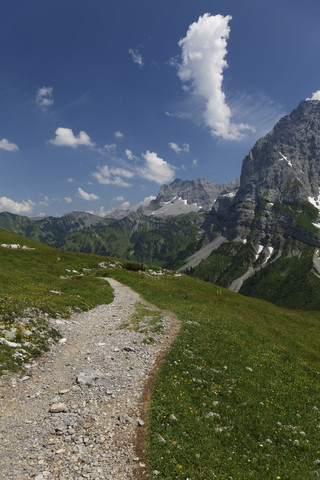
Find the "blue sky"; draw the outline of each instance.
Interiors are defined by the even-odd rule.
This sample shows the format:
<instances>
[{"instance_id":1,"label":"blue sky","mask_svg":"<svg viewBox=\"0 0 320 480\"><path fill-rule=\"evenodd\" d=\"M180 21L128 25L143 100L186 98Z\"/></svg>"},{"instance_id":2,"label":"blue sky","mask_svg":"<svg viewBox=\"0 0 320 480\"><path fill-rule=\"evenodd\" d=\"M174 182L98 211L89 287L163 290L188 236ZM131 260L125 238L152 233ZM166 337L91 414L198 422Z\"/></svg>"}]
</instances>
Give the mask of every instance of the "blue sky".
<instances>
[{"instance_id":1,"label":"blue sky","mask_svg":"<svg viewBox=\"0 0 320 480\"><path fill-rule=\"evenodd\" d=\"M162 183L170 183L174 178L189 179L204 177L216 183L227 183L240 175L242 160L257 139L268 132L282 115L289 113L302 99L309 98L320 89L320 2L316 0L286 0L264 2L257 0L88 0L10 0L2 3L0 21L0 210L29 216L60 215L72 210L88 211L101 215L115 208L132 208L140 202L157 194Z\"/></svg>"}]
</instances>

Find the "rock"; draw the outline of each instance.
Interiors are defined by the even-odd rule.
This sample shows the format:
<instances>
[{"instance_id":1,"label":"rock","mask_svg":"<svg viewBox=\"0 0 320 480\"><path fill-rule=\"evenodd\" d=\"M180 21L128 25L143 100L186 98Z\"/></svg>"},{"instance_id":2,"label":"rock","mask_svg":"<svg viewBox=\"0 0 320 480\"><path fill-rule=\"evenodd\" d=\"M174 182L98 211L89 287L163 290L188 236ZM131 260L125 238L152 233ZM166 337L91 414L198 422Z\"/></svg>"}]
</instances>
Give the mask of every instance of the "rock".
<instances>
[{"instance_id":1,"label":"rock","mask_svg":"<svg viewBox=\"0 0 320 480\"><path fill-rule=\"evenodd\" d=\"M144 426L144 424L143 420L139 418L138 421L138 426Z\"/></svg>"},{"instance_id":2,"label":"rock","mask_svg":"<svg viewBox=\"0 0 320 480\"><path fill-rule=\"evenodd\" d=\"M135 349L129 346L125 346L124 348L123 346L123 350L129 352L134 352L135 350Z\"/></svg>"},{"instance_id":3,"label":"rock","mask_svg":"<svg viewBox=\"0 0 320 480\"><path fill-rule=\"evenodd\" d=\"M65 404L63 403L56 403L52 405L51 406L49 410L50 413L57 413L66 412L67 410L67 408Z\"/></svg>"},{"instance_id":4,"label":"rock","mask_svg":"<svg viewBox=\"0 0 320 480\"><path fill-rule=\"evenodd\" d=\"M76 380L78 384L82 384L90 386L91 385L96 385L101 386L108 390L112 390L113 386L113 383L109 377L103 373L98 371L85 371L87 372L82 372L78 375Z\"/></svg>"},{"instance_id":5,"label":"rock","mask_svg":"<svg viewBox=\"0 0 320 480\"><path fill-rule=\"evenodd\" d=\"M132 420L132 418L128 416L128 414L124 412L121 412L118 417L119 422L122 423L131 422Z\"/></svg>"}]
</instances>

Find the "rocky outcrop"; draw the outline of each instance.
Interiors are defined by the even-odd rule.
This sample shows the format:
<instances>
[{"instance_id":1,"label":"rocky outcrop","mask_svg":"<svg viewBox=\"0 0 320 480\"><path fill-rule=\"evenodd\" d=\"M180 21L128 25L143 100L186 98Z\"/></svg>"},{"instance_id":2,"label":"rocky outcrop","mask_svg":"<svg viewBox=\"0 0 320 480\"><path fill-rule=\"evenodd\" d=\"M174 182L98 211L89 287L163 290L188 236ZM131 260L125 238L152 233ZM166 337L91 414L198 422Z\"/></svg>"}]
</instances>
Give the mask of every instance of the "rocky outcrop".
<instances>
[{"instance_id":1,"label":"rocky outcrop","mask_svg":"<svg viewBox=\"0 0 320 480\"><path fill-rule=\"evenodd\" d=\"M245 239L253 230L259 231L261 237L277 234L291 236L302 242L313 245L320 245L320 229L316 226L319 222L320 206L319 200L320 172L320 101L302 101L292 113L282 118L270 133L258 140L243 162L239 188L229 204L220 196L212 209L210 221L217 226L225 228L230 239L238 237Z\"/></svg>"}]
</instances>

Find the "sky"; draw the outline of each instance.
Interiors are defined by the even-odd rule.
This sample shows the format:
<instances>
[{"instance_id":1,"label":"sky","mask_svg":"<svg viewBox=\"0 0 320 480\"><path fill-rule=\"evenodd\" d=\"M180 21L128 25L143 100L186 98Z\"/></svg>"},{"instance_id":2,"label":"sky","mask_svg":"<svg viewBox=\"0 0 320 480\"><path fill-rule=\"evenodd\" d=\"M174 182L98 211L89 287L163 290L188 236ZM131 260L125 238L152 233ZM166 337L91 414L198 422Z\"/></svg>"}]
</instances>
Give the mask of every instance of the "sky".
<instances>
[{"instance_id":1,"label":"sky","mask_svg":"<svg viewBox=\"0 0 320 480\"><path fill-rule=\"evenodd\" d=\"M51 0L6 0L1 4L0 30L0 210L31 217L60 216L73 210L85 211L102 216L115 209L133 209L143 202L147 203L157 195L162 184L171 182L176 178L190 180L202 177L217 183L228 183L240 176L242 161L257 140L268 132L282 116L289 113L305 98L320 99L320 2L315 0L199 0Z\"/></svg>"}]
</instances>

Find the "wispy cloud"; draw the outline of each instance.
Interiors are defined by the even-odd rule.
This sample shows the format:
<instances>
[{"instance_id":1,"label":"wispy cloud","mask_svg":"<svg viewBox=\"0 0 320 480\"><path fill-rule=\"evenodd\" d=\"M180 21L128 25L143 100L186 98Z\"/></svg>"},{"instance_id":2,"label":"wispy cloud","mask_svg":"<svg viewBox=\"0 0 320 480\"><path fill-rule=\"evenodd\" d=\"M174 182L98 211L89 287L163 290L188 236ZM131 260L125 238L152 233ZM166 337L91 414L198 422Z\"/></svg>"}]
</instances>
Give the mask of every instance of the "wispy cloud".
<instances>
[{"instance_id":1,"label":"wispy cloud","mask_svg":"<svg viewBox=\"0 0 320 480\"><path fill-rule=\"evenodd\" d=\"M133 61L135 63L141 68L143 67L144 63L142 55L139 51L138 49L129 49L129 54L130 54Z\"/></svg>"},{"instance_id":2,"label":"wispy cloud","mask_svg":"<svg viewBox=\"0 0 320 480\"><path fill-rule=\"evenodd\" d=\"M141 154L145 162L143 167L139 168L140 175L144 178L155 182L161 184L172 181L174 177L175 172L173 167L167 162L158 156L157 153L148 151L144 154Z\"/></svg>"},{"instance_id":3,"label":"wispy cloud","mask_svg":"<svg viewBox=\"0 0 320 480\"><path fill-rule=\"evenodd\" d=\"M87 201L94 201L99 200L99 198L96 194L92 193L88 193L84 191L84 190L79 187L78 189L78 193L81 198Z\"/></svg>"},{"instance_id":4,"label":"wispy cloud","mask_svg":"<svg viewBox=\"0 0 320 480\"><path fill-rule=\"evenodd\" d=\"M170 148L176 152L178 154L180 154L182 152L186 152L186 153L190 152L190 148L189 144L185 143L180 147L177 143L173 142L169 142L169 144Z\"/></svg>"},{"instance_id":5,"label":"wispy cloud","mask_svg":"<svg viewBox=\"0 0 320 480\"><path fill-rule=\"evenodd\" d=\"M134 177L135 175L134 173L128 170L121 168L111 168L107 165L100 165L97 167L97 171L92 174L100 184L111 185L115 185L125 187L129 187L133 186L122 178L129 179Z\"/></svg>"},{"instance_id":6,"label":"wispy cloud","mask_svg":"<svg viewBox=\"0 0 320 480\"><path fill-rule=\"evenodd\" d=\"M77 148L80 146L94 147L95 143L91 140L89 136L86 132L82 131L76 136L75 136L72 130L73 129L60 127L55 131L56 138L52 139L48 142L55 146L61 146L66 147Z\"/></svg>"},{"instance_id":7,"label":"wispy cloud","mask_svg":"<svg viewBox=\"0 0 320 480\"><path fill-rule=\"evenodd\" d=\"M116 138L123 138L124 136L125 135L121 132L120 131L116 131L114 135L115 135Z\"/></svg>"},{"instance_id":8,"label":"wispy cloud","mask_svg":"<svg viewBox=\"0 0 320 480\"><path fill-rule=\"evenodd\" d=\"M107 153L114 154L117 148L117 145L115 144L107 144L103 147Z\"/></svg>"},{"instance_id":9,"label":"wispy cloud","mask_svg":"<svg viewBox=\"0 0 320 480\"><path fill-rule=\"evenodd\" d=\"M19 147L15 144L10 142L6 139L5 138L1 140L0 141L0 149L8 151L19 151Z\"/></svg>"},{"instance_id":10,"label":"wispy cloud","mask_svg":"<svg viewBox=\"0 0 320 480\"><path fill-rule=\"evenodd\" d=\"M251 129L249 125L242 123L237 124L233 122L231 110L226 102L226 97L222 87L224 69L228 66L226 59L227 49L227 42L230 31L229 22L232 16L212 15L206 13L190 26L185 37L178 42L181 49L181 61L178 65L178 75L183 84L184 90L201 98L204 103L203 119L206 126L210 128L212 135L228 140L238 140L244 137L244 132Z\"/></svg>"},{"instance_id":11,"label":"wispy cloud","mask_svg":"<svg viewBox=\"0 0 320 480\"><path fill-rule=\"evenodd\" d=\"M1 197L0 198L0 211L7 211L11 213L18 214L31 214L36 204L32 201L30 200L19 202L17 202L5 196Z\"/></svg>"},{"instance_id":12,"label":"wispy cloud","mask_svg":"<svg viewBox=\"0 0 320 480\"><path fill-rule=\"evenodd\" d=\"M43 86L45 87L38 88L36 92L36 104L44 108L48 107L54 104L53 91L53 87L47 87Z\"/></svg>"},{"instance_id":13,"label":"wispy cloud","mask_svg":"<svg viewBox=\"0 0 320 480\"><path fill-rule=\"evenodd\" d=\"M72 198L68 196L65 196L64 198L65 202L69 204L70 203L72 203Z\"/></svg>"},{"instance_id":14,"label":"wispy cloud","mask_svg":"<svg viewBox=\"0 0 320 480\"><path fill-rule=\"evenodd\" d=\"M116 202L122 202L124 201L124 197L122 196L116 196L118 197L114 197L113 200Z\"/></svg>"},{"instance_id":15,"label":"wispy cloud","mask_svg":"<svg viewBox=\"0 0 320 480\"><path fill-rule=\"evenodd\" d=\"M249 133L246 140L251 143L264 136L271 130L280 118L287 114L283 106L275 102L268 96L262 92L254 92L250 93L245 93L234 95L228 98L228 101L231 107L235 119L241 119L255 126Z\"/></svg>"}]
</instances>

